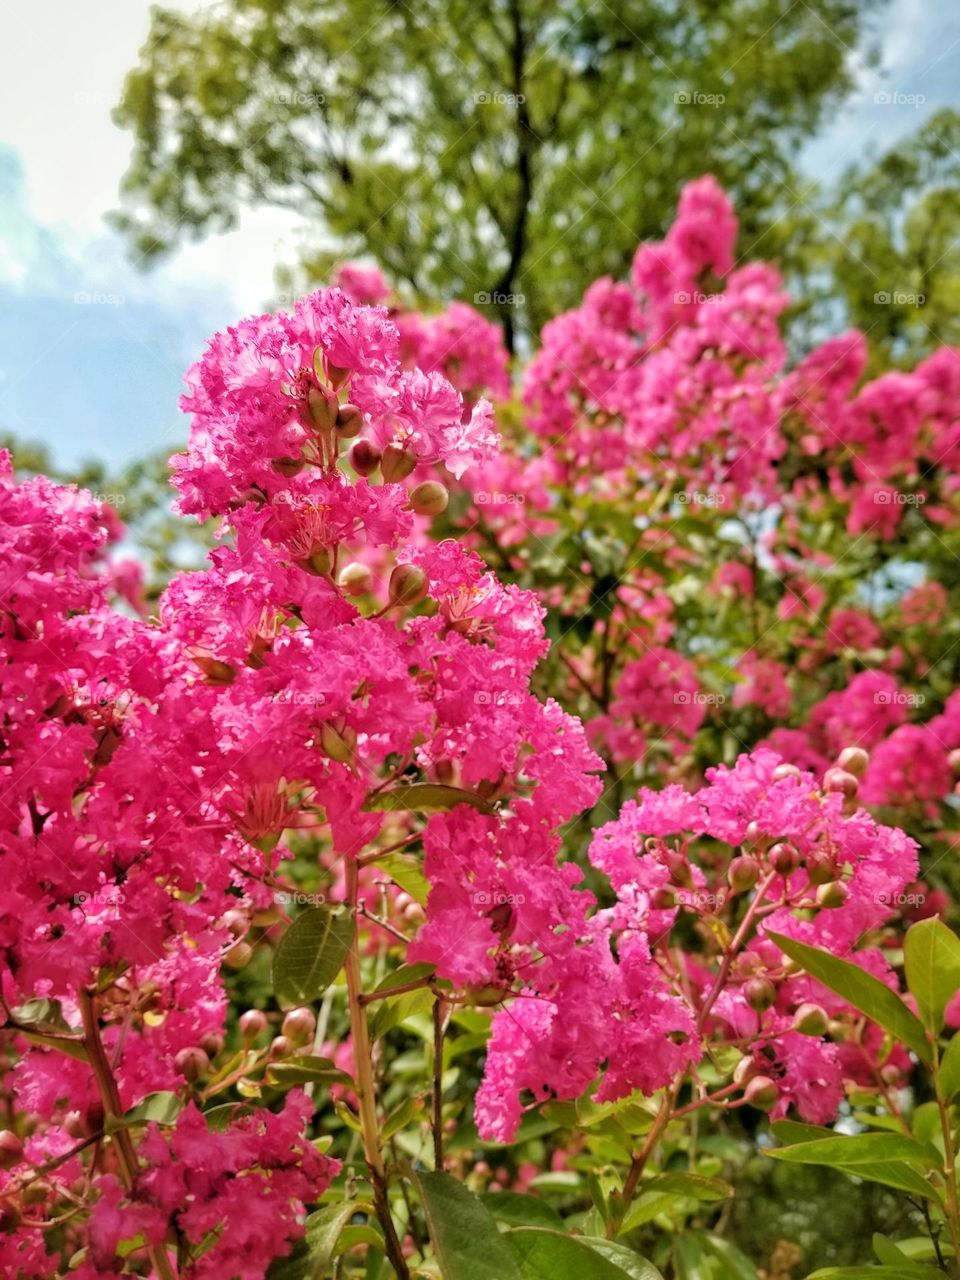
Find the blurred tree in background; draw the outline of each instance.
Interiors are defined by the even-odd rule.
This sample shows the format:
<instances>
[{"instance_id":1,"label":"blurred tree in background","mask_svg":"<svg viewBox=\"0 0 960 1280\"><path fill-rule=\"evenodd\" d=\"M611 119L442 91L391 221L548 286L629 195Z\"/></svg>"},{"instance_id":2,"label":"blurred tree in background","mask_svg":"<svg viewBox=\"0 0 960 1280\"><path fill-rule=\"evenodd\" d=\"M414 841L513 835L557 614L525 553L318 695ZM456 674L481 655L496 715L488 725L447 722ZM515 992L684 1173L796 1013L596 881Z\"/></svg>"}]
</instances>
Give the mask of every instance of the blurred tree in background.
<instances>
[{"instance_id":1,"label":"blurred tree in background","mask_svg":"<svg viewBox=\"0 0 960 1280\"><path fill-rule=\"evenodd\" d=\"M797 150L852 88L851 49L865 46L867 16L883 7L877 0L823 0L786 6L779 0L702 0L682 6L657 0L621 0L616 5L570 0L358 0L229 0L195 15L157 8L139 66L128 75L116 120L133 133L134 151L116 220L146 258L164 252L180 238L229 229L245 207L289 208L305 218L304 282L323 280L333 259L367 253L422 300L525 298L499 308L509 341L577 302L589 281L602 274L624 275L639 240L662 234L682 182L710 170L730 192L741 216L744 249L795 269L819 222L793 164Z\"/></svg>"}]
</instances>

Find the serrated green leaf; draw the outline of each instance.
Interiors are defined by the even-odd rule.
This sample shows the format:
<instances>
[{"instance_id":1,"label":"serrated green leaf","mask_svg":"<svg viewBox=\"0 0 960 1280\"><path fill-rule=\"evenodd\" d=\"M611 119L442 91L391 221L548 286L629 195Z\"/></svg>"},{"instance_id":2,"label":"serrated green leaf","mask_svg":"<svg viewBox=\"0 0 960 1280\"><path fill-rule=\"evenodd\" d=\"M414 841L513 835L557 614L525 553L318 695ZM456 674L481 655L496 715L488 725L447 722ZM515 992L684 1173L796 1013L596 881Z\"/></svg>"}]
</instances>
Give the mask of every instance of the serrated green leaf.
<instances>
[{"instance_id":1,"label":"serrated green leaf","mask_svg":"<svg viewBox=\"0 0 960 1280\"><path fill-rule=\"evenodd\" d=\"M278 999L283 1003L297 1005L309 1003L315 999L333 982L342 966L354 937L355 923L353 916L345 911L334 911L326 907L312 907L301 914L285 932L276 951L273 964L273 986Z\"/></svg>"},{"instance_id":2,"label":"serrated green leaf","mask_svg":"<svg viewBox=\"0 0 960 1280\"><path fill-rule=\"evenodd\" d=\"M808 973L894 1035L900 1041L912 1049L927 1066L932 1062L931 1046L922 1024L910 1011L899 995L857 965L837 958L827 952L768 930L767 936L789 957L801 965Z\"/></svg>"}]
</instances>

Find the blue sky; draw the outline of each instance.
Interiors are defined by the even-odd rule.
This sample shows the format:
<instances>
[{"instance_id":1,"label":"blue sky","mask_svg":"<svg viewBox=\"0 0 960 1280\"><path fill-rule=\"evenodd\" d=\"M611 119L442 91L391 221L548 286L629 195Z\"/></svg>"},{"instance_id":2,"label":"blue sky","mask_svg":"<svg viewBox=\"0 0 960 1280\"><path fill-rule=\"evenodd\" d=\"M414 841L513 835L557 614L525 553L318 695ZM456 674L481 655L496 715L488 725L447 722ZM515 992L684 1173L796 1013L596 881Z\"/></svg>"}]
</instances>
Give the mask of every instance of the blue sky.
<instances>
[{"instance_id":1,"label":"blue sky","mask_svg":"<svg viewBox=\"0 0 960 1280\"><path fill-rule=\"evenodd\" d=\"M289 215L264 210L246 215L237 231L189 246L146 275L131 262L123 242L103 225L103 215L113 204L129 151L128 137L109 120L111 107L148 31L149 0L7 0L0 11L0 428L49 443L59 461L68 464L93 456L121 463L158 446L180 447L186 428L176 406L183 371L199 352L207 335L270 300L274 263L294 256L295 223ZM960 103L960 9L937 0L893 0L876 20L884 57L880 71L865 67L854 50L849 55L858 77L858 90L801 158L806 171L829 183L852 161L884 148L938 107ZM199 0L178 0L182 8L200 8Z\"/></svg>"}]
</instances>

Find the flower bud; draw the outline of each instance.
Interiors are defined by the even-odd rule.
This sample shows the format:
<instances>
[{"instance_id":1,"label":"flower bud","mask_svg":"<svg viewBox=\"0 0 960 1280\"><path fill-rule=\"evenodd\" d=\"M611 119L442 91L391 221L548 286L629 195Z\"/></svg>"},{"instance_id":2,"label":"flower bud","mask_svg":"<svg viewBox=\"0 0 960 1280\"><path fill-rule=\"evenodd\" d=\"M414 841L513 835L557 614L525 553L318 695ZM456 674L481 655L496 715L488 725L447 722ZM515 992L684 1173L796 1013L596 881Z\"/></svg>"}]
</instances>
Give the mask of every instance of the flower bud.
<instances>
[{"instance_id":1,"label":"flower bud","mask_svg":"<svg viewBox=\"0 0 960 1280\"><path fill-rule=\"evenodd\" d=\"M218 687L230 686L235 678L236 669L230 664L205 655L196 654L193 660L205 677L204 683L211 686Z\"/></svg>"},{"instance_id":2,"label":"flower bud","mask_svg":"<svg viewBox=\"0 0 960 1280\"><path fill-rule=\"evenodd\" d=\"M221 919L222 925L226 927L235 939L240 940L246 935L249 927L249 921L246 913L236 908L232 908L225 912Z\"/></svg>"},{"instance_id":3,"label":"flower bud","mask_svg":"<svg viewBox=\"0 0 960 1280\"><path fill-rule=\"evenodd\" d=\"M312 1010L306 1007L300 1007L289 1011L285 1014L282 1025L282 1034L293 1044L303 1044L313 1039L316 1031L316 1018Z\"/></svg>"},{"instance_id":4,"label":"flower bud","mask_svg":"<svg viewBox=\"0 0 960 1280\"><path fill-rule=\"evenodd\" d=\"M448 757L441 757L434 762L433 769L433 776L436 781L444 785L454 785L457 778L457 768L455 762Z\"/></svg>"},{"instance_id":5,"label":"flower bud","mask_svg":"<svg viewBox=\"0 0 960 1280\"><path fill-rule=\"evenodd\" d=\"M399 482L408 476L414 469L416 462L414 455L403 446L391 443L384 448L381 457L381 467L384 480L388 482Z\"/></svg>"},{"instance_id":6,"label":"flower bud","mask_svg":"<svg viewBox=\"0 0 960 1280\"><path fill-rule=\"evenodd\" d=\"M744 1100L751 1106L763 1111L770 1111L776 1104L779 1099L779 1091L775 1082L768 1077L760 1075L753 1078L749 1081L744 1091Z\"/></svg>"},{"instance_id":7,"label":"flower bud","mask_svg":"<svg viewBox=\"0 0 960 1280\"><path fill-rule=\"evenodd\" d=\"M353 759L357 741L356 731L350 726L342 722L339 726L330 720L322 724L320 732L320 744L324 752L330 759L342 764L350 764Z\"/></svg>"},{"instance_id":8,"label":"flower bud","mask_svg":"<svg viewBox=\"0 0 960 1280\"><path fill-rule=\"evenodd\" d=\"M307 398L308 407L311 421L314 427L318 432L323 433L331 431L337 418L339 407L338 399L334 391L326 387L310 387Z\"/></svg>"},{"instance_id":9,"label":"flower bud","mask_svg":"<svg viewBox=\"0 0 960 1280\"><path fill-rule=\"evenodd\" d=\"M220 1032L214 1031L210 1031L201 1036L200 1042L200 1046L210 1059L216 1058L223 1050L225 1043L224 1037Z\"/></svg>"},{"instance_id":10,"label":"flower bud","mask_svg":"<svg viewBox=\"0 0 960 1280\"><path fill-rule=\"evenodd\" d=\"M282 1059L290 1056L292 1052L293 1047L291 1043L285 1036L281 1035L274 1038L270 1045L269 1056L271 1060Z\"/></svg>"},{"instance_id":11,"label":"flower bud","mask_svg":"<svg viewBox=\"0 0 960 1280\"><path fill-rule=\"evenodd\" d=\"M369 476L379 467L381 460L381 452L379 448L366 439L360 439L351 448L349 457L350 463L356 473L360 476Z\"/></svg>"},{"instance_id":12,"label":"flower bud","mask_svg":"<svg viewBox=\"0 0 960 1280\"><path fill-rule=\"evenodd\" d=\"M251 1042L260 1036L266 1029L268 1024L265 1014L257 1009L250 1009L239 1018L239 1028L244 1041Z\"/></svg>"},{"instance_id":13,"label":"flower bud","mask_svg":"<svg viewBox=\"0 0 960 1280\"><path fill-rule=\"evenodd\" d=\"M11 1130L0 1130L0 1170L9 1170L24 1159L24 1152L22 1143L18 1136Z\"/></svg>"},{"instance_id":14,"label":"flower bud","mask_svg":"<svg viewBox=\"0 0 960 1280\"><path fill-rule=\"evenodd\" d=\"M815 885L824 885L833 881L836 875L836 868L833 858L822 852L814 851L806 857L806 867L810 882Z\"/></svg>"},{"instance_id":15,"label":"flower bud","mask_svg":"<svg viewBox=\"0 0 960 1280\"><path fill-rule=\"evenodd\" d=\"M740 1058L735 1067L732 1076L733 1082L739 1086L743 1085L755 1074L756 1068L756 1064L754 1058L748 1054Z\"/></svg>"},{"instance_id":16,"label":"flower bud","mask_svg":"<svg viewBox=\"0 0 960 1280\"><path fill-rule=\"evenodd\" d=\"M209 1058L202 1048L196 1046L181 1049L175 1057L174 1062L176 1069L189 1083L193 1083L209 1072L210 1066Z\"/></svg>"},{"instance_id":17,"label":"flower bud","mask_svg":"<svg viewBox=\"0 0 960 1280\"><path fill-rule=\"evenodd\" d=\"M892 1063L887 1063L881 1069L880 1074L883 1081L889 1085L898 1085L902 1079L902 1073L899 1067Z\"/></svg>"},{"instance_id":18,"label":"flower bud","mask_svg":"<svg viewBox=\"0 0 960 1280\"><path fill-rule=\"evenodd\" d=\"M792 1030L800 1034L819 1037L827 1033L829 1023L826 1012L819 1004L807 1002L800 1005L795 1012Z\"/></svg>"},{"instance_id":19,"label":"flower bud","mask_svg":"<svg viewBox=\"0 0 960 1280\"><path fill-rule=\"evenodd\" d=\"M772 846L768 853L769 864L778 874L786 876L792 874L798 867L800 863L800 855L795 846L788 842L778 842Z\"/></svg>"},{"instance_id":20,"label":"flower bud","mask_svg":"<svg viewBox=\"0 0 960 1280\"><path fill-rule=\"evenodd\" d=\"M338 586L349 596L358 597L369 593L372 585L372 572L364 563L352 562L343 567L338 577Z\"/></svg>"},{"instance_id":21,"label":"flower bud","mask_svg":"<svg viewBox=\"0 0 960 1280\"><path fill-rule=\"evenodd\" d=\"M774 769L772 776L774 781L779 781L788 778L798 778L802 777L801 770L796 766L787 762L783 762Z\"/></svg>"},{"instance_id":22,"label":"flower bud","mask_svg":"<svg viewBox=\"0 0 960 1280\"><path fill-rule=\"evenodd\" d=\"M411 606L423 600L427 594L428 586L427 576L420 567L410 564L402 564L396 566L392 572L389 582L389 597L392 604L401 604Z\"/></svg>"},{"instance_id":23,"label":"flower bud","mask_svg":"<svg viewBox=\"0 0 960 1280\"><path fill-rule=\"evenodd\" d=\"M333 561L332 554L329 548L325 546L319 546L307 557L297 561L298 566L305 571L317 576L329 578L331 573Z\"/></svg>"},{"instance_id":24,"label":"flower bud","mask_svg":"<svg viewBox=\"0 0 960 1280\"><path fill-rule=\"evenodd\" d=\"M22 1222L22 1214L20 1208L12 1199L5 1198L0 1201L0 1233L11 1233L17 1230Z\"/></svg>"},{"instance_id":25,"label":"flower bud","mask_svg":"<svg viewBox=\"0 0 960 1280\"><path fill-rule=\"evenodd\" d=\"M859 786L859 780L855 775L842 768L832 767L826 771L823 782L824 788L827 792L840 794L849 799L856 796Z\"/></svg>"},{"instance_id":26,"label":"flower bud","mask_svg":"<svg viewBox=\"0 0 960 1280\"><path fill-rule=\"evenodd\" d=\"M362 411L355 405L351 403L344 403L340 407L336 417L335 424L337 435L343 439L352 439L359 435L363 425L363 418Z\"/></svg>"},{"instance_id":27,"label":"flower bud","mask_svg":"<svg viewBox=\"0 0 960 1280\"><path fill-rule=\"evenodd\" d=\"M845 884L837 880L819 885L817 891L816 898L818 906L827 909L837 908L843 905L848 896L848 890Z\"/></svg>"},{"instance_id":28,"label":"flower bud","mask_svg":"<svg viewBox=\"0 0 960 1280\"><path fill-rule=\"evenodd\" d=\"M32 1206L44 1203L48 1200L53 1191L52 1183L43 1178L36 1178L24 1186L21 1195L24 1205Z\"/></svg>"},{"instance_id":29,"label":"flower bud","mask_svg":"<svg viewBox=\"0 0 960 1280\"><path fill-rule=\"evenodd\" d=\"M862 777L869 765L869 754L862 748L854 746L842 749L837 761L837 768L842 771L846 771L858 778Z\"/></svg>"},{"instance_id":30,"label":"flower bud","mask_svg":"<svg viewBox=\"0 0 960 1280\"><path fill-rule=\"evenodd\" d=\"M763 1012L773 1006L776 1000L776 987L769 979L757 976L744 983L743 992L748 1004L757 1012Z\"/></svg>"},{"instance_id":31,"label":"flower bud","mask_svg":"<svg viewBox=\"0 0 960 1280\"><path fill-rule=\"evenodd\" d=\"M740 856L733 859L728 868L727 877L730 885L734 892L744 892L753 888L759 877L759 865L754 857L746 856Z\"/></svg>"},{"instance_id":32,"label":"flower bud","mask_svg":"<svg viewBox=\"0 0 960 1280\"><path fill-rule=\"evenodd\" d=\"M448 505L449 495L444 485L435 481L427 481L418 485L410 492L409 497L410 506L416 514L433 516L442 513Z\"/></svg>"},{"instance_id":33,"label":"flower bud","mask_svg":"<svg viewBox=\"0 0 960 1280\"><path fill-rule=\"evenodd\" d=\"M672 881L676 884L688 888L692 888L694 883L691 869L688 859L678 852L669 849L664 856L664 862L670 873Z\"/></svg>"},{"instance_id":34,"label":"flower bud","mask_svg":"<svg viewBox=\"0 0 960 1280\"><path fill-rule=\"evenodd\" d=\"M960 747L951 751L948 756L948 763L952 771L956 774L960 774Z\"/></svg>"},{"instance_id":35,"label":"flower bud","mask_svg":"<svg viewBox=\"0 0 960 1280\"><path fill-rule=\"evenodd\" d=\"M253 949L248 943L240 941L234 944L225 954L223 958L224 962L228 967L239 970L245 967L253 957Z\"/></svg>"},{"instance_id":36,"label":"flower bud","mask_svg":"<svg viewBox=\"0 0 960 1280\"><path fill-rule=\"evenodd\" d=\"M656 910L670 910L677 906L678 902L678 897L676 892L671 886L664 886L655 890L651 896L651 907Z\"/></svg>"},{"instance_id":37,"label":"flower bud","mask_svg":"<svg viewBox=\"0 0 960 1280\"><path fill-rule=\"evenodd\" d=\"M271 460L271 466L277 473L286 478L291 478L297 475L305 466L305 459L294 457L278 457Z\"/></svg>"}]
</instances>

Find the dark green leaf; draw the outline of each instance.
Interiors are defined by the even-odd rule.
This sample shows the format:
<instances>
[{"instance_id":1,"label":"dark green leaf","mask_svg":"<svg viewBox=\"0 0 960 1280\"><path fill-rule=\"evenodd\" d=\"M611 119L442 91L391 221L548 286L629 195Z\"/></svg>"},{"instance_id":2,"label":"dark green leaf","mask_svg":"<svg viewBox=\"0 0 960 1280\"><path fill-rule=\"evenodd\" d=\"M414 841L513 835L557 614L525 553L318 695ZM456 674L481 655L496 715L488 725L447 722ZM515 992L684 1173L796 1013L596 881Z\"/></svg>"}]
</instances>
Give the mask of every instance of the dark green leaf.
<instances>
[{"instance_id":1,"label":"dark green leaf","mask_svg":"<svg viewBox=\"0 0 960 1280\"><path fill-rule=\"evenodd\" d=\"M421 783L407 786L399 786L371 797L362 805L365 811L384 812L407 811L425 812L432 811L447 811L461 804L467 804L485 814L495 813L494 807L474 792L441 784Z\"/></svg>"},{"instance_id":2,"label":"dark green leaf","mask_svg":"<svg viewBox=\"0 0 960 1280\"><path fill-rule=\"evenodd\" d=\"M127 1128L138 1124L155 1123L168 1126L175 1124L183 1108L183 1103L176 1093L166 1091L150 1093L119 1117L115 1118L108 1117L105 1126L108 1133L121 1128Z\"/></svg>"},{"instance_id":3,"label":"dark green leaf","mask_svg":"<svg viewBox=\"0 0 960 1280\"><path fill-rule=\"evenodd\" d=\"M576 1237L544 1228L522 1227L506 1233L503 1238L509 1245L524 1280L594 1280L630 1280L638 1273L624 1269L622 1261L624 1255L634 1260L638 1266L645 1266L646 1270L640 1272L641 1280L658 1280L658 1272L637 1255L616 1245L617 1261L605 1255L596 1246L606 1243L587 1237Z\"/></svg>"},{"instance_id":4,"label":"dark green leaf","mask_svg":"<svg viewBox=\"0 0 960 1280\"><path fill-rule=\"evenodd\" d=\"M335 980L353 940L355 924L353 917L345 911L333 911L326 907L313 907L302 913L285 932L276 951L273 966L273 984L276 995L283 1004L298 1005L312 1002Z\"/></svg>"},{"instance_id":5,"label":"dark green leaf","mask_svg":"<svg viewBox=\"0 0 960 1280\"><path fill-rule=\"evenodd\" d=\"M542 1226L563 1231L563 1221L559 1214L544 1200L537 1196L506 1191L486 1193L480 1198L497 1221L512 1226Z\"/></svg>"},{"instance_id":6,"label":"dark green leaf","mask_svg":"<svg viewBox=\"0 0 960 1280\"><path fill-rule=\"evenodd\" d=\"M483 1203L465 1187L449 1175L441 1172L419 1172L412 1175L424 1209L437 1262L444 1280L521 1280L521 1274L505 1241L508 1237L500 1235L495 1220Z\"/></svg>"}]
</instances>

